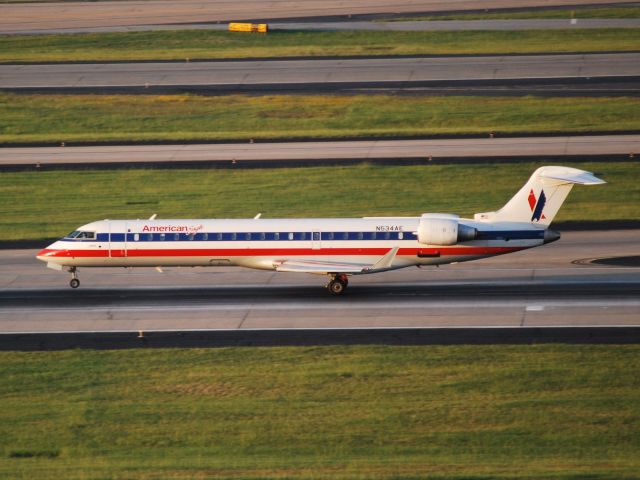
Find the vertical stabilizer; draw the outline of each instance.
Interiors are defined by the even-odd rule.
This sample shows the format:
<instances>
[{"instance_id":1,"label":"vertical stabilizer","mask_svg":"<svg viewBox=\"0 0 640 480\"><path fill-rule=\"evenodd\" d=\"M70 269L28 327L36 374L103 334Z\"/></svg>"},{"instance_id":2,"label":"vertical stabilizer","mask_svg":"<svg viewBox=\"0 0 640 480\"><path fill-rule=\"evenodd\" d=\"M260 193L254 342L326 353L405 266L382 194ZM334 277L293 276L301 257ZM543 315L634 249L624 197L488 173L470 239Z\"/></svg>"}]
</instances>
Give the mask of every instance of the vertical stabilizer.
<instances>
[{"instance_id":1,"label":"vertical stabilizer","mask_svg":"<svg viewBox=\"0 0 640 480\"><path fill-rule=\"evenodd\" d=\"M524 222L548 226L553 220L574 184L587 185L594 185L606 183L589 172L569 167L555 166L545 166L536 170L527 182L506 205L496 212L479 213L475 215L475 220L488 221Z\"/></svg>"}]
</instances>

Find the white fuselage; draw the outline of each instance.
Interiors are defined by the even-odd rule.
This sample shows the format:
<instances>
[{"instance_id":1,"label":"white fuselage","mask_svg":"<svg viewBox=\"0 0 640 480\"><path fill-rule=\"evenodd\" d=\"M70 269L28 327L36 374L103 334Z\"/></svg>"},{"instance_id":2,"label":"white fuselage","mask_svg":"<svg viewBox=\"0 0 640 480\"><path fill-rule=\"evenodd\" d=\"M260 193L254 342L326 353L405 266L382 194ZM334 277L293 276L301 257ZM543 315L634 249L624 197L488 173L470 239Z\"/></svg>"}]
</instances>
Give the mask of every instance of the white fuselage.
<instances>
[{"instance_id":1,"label":"white fuselage","mask_svg":"<svg viewBox=\"0 0 640 480\"><path fill-rule=\"evenodd\" d=\"M238 266L261 269L276 269L286 261L304 260L326 264L374 264L392 249L397 248L397 252L387 270L416 265L433 265L465 261L517 251L545 244L545 229L530 224L502 222L488 223L465 219L460 219L464 224L477 230L477 239L445 246L420 243L416 234L421 217L372 217L345 219L258 219L236 220L187 219L165 220L107 220L95 222L80 227L78 231L90 233L79 238L65 237L40 252L37 257L53 266L78 267L206 266Z\"/></svg>"}]
</instances>

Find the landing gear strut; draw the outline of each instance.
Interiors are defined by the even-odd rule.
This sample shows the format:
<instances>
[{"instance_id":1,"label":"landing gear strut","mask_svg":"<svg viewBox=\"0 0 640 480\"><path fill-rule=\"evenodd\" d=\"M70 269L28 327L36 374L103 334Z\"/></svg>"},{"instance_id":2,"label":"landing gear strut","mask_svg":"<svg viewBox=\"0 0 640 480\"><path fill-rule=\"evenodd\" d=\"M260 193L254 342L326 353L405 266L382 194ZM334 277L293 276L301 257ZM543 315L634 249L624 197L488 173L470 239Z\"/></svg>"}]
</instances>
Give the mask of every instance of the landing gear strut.
<instances>
[{"instance_id":1,"label":"landing gear strut","mask_svg":"<svg viewBox=\"0 0 640 480\"><path fill-rule=\"evenodd\" d=\"M328 282L327 287L332 294L337 295L342 294L348 285L348 279L347 275L343 274L339 274L335 275L331 275L329 283Z\"/></svg>"},{"instance_id":2,"label":"landing gear strut","mask_svg":"<svg viewBox=\"0 0 640 480\"><path fill-rule=\"evenodd\" d=\"M80 284L80 280L77 277L77 268L75 267L71 267L67 270L72 274L72 278L69 283L71 288L78 288Z\"/></svg>"}]
</instances>

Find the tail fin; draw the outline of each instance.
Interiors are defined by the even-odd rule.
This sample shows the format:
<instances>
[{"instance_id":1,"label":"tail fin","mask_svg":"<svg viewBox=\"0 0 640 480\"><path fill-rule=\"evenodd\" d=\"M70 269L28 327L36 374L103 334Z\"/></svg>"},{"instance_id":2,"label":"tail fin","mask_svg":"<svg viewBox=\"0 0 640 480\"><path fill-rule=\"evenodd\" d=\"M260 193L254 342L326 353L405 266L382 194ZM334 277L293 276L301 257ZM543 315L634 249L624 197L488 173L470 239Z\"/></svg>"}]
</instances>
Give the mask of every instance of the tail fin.
<instances>
[{"instance_id":1,"label":"tail fin","mask_svg":"<svg viewBox=\"0 0 640 480\"><path fill-rule=\"evenodd\" d=\"M475 220L489 221L529 222L541 225L546 227L551 223L574 184L587 185L594 185L606 183L589 172L569 167L555 166L545 166L537 169L526 183L506 205L496 212L479 213L474 216Z\"/></svg>"}]
</instances>

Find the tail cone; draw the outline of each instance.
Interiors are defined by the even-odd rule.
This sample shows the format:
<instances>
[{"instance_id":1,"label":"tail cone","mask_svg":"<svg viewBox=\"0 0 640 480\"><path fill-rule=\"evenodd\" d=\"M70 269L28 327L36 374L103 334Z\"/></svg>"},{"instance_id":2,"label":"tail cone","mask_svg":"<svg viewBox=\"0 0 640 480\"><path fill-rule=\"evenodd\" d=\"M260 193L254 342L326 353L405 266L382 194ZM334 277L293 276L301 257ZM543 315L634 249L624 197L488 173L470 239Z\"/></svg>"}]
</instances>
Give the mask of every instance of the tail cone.
<instances>
[{"instance_id":1,"label":"tail cone","mask_svg":"<svg viewBox=\"0 0 640 480\"><path fill-rule=\"evenodd\" d=\"M544 233L544 244L550 243L558 240L561 236L559 232L555 231L554 230L546 229Z\"/></svg>"}]
</instances>

